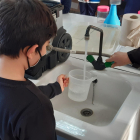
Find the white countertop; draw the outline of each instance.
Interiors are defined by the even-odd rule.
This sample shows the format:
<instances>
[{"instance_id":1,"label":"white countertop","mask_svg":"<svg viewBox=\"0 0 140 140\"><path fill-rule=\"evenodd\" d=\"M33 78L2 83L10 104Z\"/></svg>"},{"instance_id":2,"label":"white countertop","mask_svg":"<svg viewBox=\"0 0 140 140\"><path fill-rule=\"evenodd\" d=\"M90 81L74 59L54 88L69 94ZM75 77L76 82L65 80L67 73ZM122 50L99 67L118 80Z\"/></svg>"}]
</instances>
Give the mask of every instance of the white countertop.
<instances>
[{"instance_id":1,"label":"white countertop","mask_svg":"<svg viewBox=\"0 0 140 140\"><path fill-rule=\"evenodd\" d=\"M82 25L86 25L87 26L93 24L93 25L97 25L97 17L90 16L86 16L78 14L75 14L70 13L66 14L63 14L63 23L64 29L66 29L69 34L69 31L75 27L76 25L80 25L78 26ZM83 35L84 37L84 34Z\"/></svg>"},{"instance_id":2,"label":"white countertop","mask_svg":"<svg viewBox=\"0 0 140 140\"><path fill-rule=\"evenodd\" d=\"M63 21L64 29L66 29L67 33L69 33L71 35L72 39L72 50L83 51L85 50L85 42L84 37L86 30L89 25L92 25L102 29L103 31L103 45L102 52L104 53L111 54L115 51L114 49L118 46L119 42L119 36L121 29L120 27L116 28L114 28L106 27L106 25L101 23L97 23L97 17L87 16L76 14L68 13L70 14L64 14L63 17ZM90 31L90 38L88 42L88 51L93 52L98 52L99 50L100 34L101 33L92 29Z\"/></svg>"},{"instance_id":3,"label":"white countertop","mask_svg":"<svg viewBox=\"0 0 140 140\"><path fill-rule=\"evenodd\" d=\"M64 114L55 110L54 113L56 121L56 122L60 122L58 121L63 120L69 123L71 118L74 123L75 121L75 125L79 128L86 130L85 135L83 136L78 136L80 135L75 136L60 129L56 127L56 129L60 135L70 139L71 140L81 139L84 140L118 140L122 139L124 140L128 131L129 128L132 122L132 120L138 109L140 105L140 78L138 75L134 75L124 72L115 70L110 68L111 69L107 69L108 71L112 71L117 73L121 75L123 78L129 82L132 88L132 90L124 102L122 106L119 110L116 116L110 124L106 126L102 127L91 125L87 123L71 117ZM94 17L80 15L74 14L66 14L64 15L63 16L63 21L64 27L67 31L68 30L72 28L72 23L77 24L80 22L90 25L91 23L96 24L97 19ZM47 75L48 71L47 71L43 73L42 77L35 81L33 81L36 85L42 81L40 80L45 81L45 75ZM72 57L69 58L69 61L74 64L77 60L76 59L73 61L73 55L71 55ZM81 55L77 55L76 54L77 58L81 58L85 57ZM64 64L68 62L66 60L66 62ZM104 60L106 59L105 57Z\"/></svg>"},{"instance_id":4,"label":"white countertop","mask_svg":"<svg viewBox=\"0 0 140 140\"><path fill-rule=\"evenodd\" d=\"M126 81L130 82L130 84L132 87L132 89L122 106L119 110L116 116L110 124L106 126L101 127L97 126L91 125L87 123L71 117L57 111L55 111L55 114L56 122L58 122L61 120L70 123L72 119L76 127L86 130L85 134L86 135L82 137L80 136L74 136L78 139L87 140L126 140L125 138L127 137L127 133L129 133L129 127L130 129L132 122L133 124L133 118L138 110L140 105L140 82L140 76L134 75L121 71L117 71L113 69L109 68L111 69L106 69L111 72L115 72L122 76ZM77 58L83 59L84 56L79 54ZM76 60L71 60L72 64L76 63ZM62 131L61 129L57 128L58 131ZM74 138L70 138L70 140L74 140ZM66 133L68 135L70 135L69 133L63 132ZM63 136L66 136L62 134L60 134ZM68 137L65 138L69 138L69 136ZM105 57L104 60L106 59ZM132 140L131 138L130 140Z\"/></svg>"},{"instance_id":5,"label":"white countertop","mask_svg":"<svg viewBox=\"0 0 140 140\"><path fill-rule=\"evenodd\" d=\"M69 32L72 37L73 47L72 45L72 50L77 50L81 51L85 50L85 44L83 42L85 41L81 42L84 44L79 43L79 41L84 40L82 37L83 35L83 38L86 30L85 26L86 27L90 26L88 25L93 25L99 27L102 25L99 23L97 23L97 17L90 16L86 16L78 14L69 13L67 14L63 14L63 22L64 30L65 28L68 34ZM134 49L134 47L132 47L126 46L128 47L120 46L118 43L118 47L114 49L109 49L104 52L104 48L102 51L103 53L112 54L117 51L126 52L130 51ZM128 67L124 66L120 67L116 67L123 70L128 70L128 71L140 74L140 70L134 69L128 69ZM88 45L88 51L93 51L97 52L91 48L94 48L93 43L94 43L92 39L92 38L88 41L90 41L92 45ZM79 30L76 31L80 32L79 34L75 33L76 28L78 27L80 26ZM75 34L79 35L81 37L76 37ZM72 56L76 57L79 55L74 55ZM98 53L98 49L97 47L97 51ZM84 26L84 30L83 28ZM81 32L80 30L81 28ZM77 44L79 45L76 45Z\"/></svg>"},{"instance_id":6,"label":"white countertop","mask_svg":"<svg viewBox=\"0 0 140 140\"><path fill-rule=\"evenodd\" d=\"M87 124L87 123L77 120L75 120L77 125L79 122L79 128L84 128L88 131L87 132L84 138L79 137L79 139L88 140L94 140L92 139L99 140L116 140L125 139L127 136L132 119L139 108L140 104L140 86L139 88L140 82L140 77L137 75L133 75L131 74L119 71L118 73L121 74L122 72L123 77L125 77L126 80L130 82L132 86L132 90L130 94L128 96L126 100L122 106L124 106L119 110L118 114L111 124L107 126L103 127L99 127ZM81 23L88 26L89 25L91 24L96 26L97 24L97 18L95 17L79 15L80 14L72 14L71 13L63 15L63 24L65 29L69 32L75 25L76 24L80 24L81 26ZM57 111L55 111L56 119L56 121L58 117L58 121L62 116L63 119L67 121L69 117L62 114ZM83 59L84 56L80 55L72 55L70 56L81 58ZM127 70L129 70L125 67L122 67L122 69ZM140 73L139 71L135 70L133 72ZM114 69L108 69L112 71ZM105 57L104 60L106 59Z\"/></svg>"},{"instance_id":7,"label":"white countertop","mask_svg":"<svg viewBox=\"0 0 140 140\"><path fill-rule=\"evenodd\" d=\"M140 104L140 80L140 76L127 73L122 71L119 71L109 68L105 70L110 73L114 72L121 76L123 79L129 82L132 89L126 98L124 102L113 120L109 125L103 126L96 126L85 122L67 115L56 110L54 110L55 120L56 118L56 123L61 123L66 122L64 123L72 124L81 131L84 130L83 135L74 135L73 132L66 131L63 129L58 128L60 127L56 127L57 133L61 136L66 138L69 140L128 140L124 138L126 138L132 123L133 123L133 118L137 111L138 111ZM43 73L42 77L37 80L32 81L37 85L43 84L44 85L55 81L53 80L57 78L56 74L57 75L63 74L61 72L59 73L51 73L51 70L47 70L47 71ZM65 63L61 64L67 67L67 65L79 65L80 67L83 65L83 61L80 62L80 64L78 59L70 57ZM87 69L92 69L94 70L90 63L87 64ZM77 58L83 59L84 55L78 55L78 57ZM51 78L52 74L53 76L55 75L56 77ZM129 140L133 140L135 139L131 139ZM66 127L66 126L67 125L63 126ZM105 57L104 60L106 59Z\"/></svg>"}]
</instances>

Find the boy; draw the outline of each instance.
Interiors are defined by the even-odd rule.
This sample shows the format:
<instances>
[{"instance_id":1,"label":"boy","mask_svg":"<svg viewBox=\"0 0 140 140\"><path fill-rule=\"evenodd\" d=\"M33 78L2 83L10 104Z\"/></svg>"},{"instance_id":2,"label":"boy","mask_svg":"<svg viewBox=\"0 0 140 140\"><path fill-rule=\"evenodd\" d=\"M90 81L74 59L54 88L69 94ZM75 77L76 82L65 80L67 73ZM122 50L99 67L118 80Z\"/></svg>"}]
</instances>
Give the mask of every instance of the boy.
<instances>
[{"instance_id":1,"label":"boy","mask_svg":"<svg viewBox=\"0 0 140 140\"><path fill-rule=\"evenodd\" d=\"M0 3L0 140L56 140L55 126L55 122L52 105L49 99L63 92L64 88L68 86L69 79L64 77L66 75L60 75L57 80L54 84L50 84L46 86L41 86L37 87L30 81L24 78L24 74L27 69L31 71L31 68L35 67L41 60L42 56L46 55L46 47L49 43L49 41L52 37L56 35L57 29L56 24L48 8L41 2L37 0L1 0Z\"/></svg>"}]
</instances>

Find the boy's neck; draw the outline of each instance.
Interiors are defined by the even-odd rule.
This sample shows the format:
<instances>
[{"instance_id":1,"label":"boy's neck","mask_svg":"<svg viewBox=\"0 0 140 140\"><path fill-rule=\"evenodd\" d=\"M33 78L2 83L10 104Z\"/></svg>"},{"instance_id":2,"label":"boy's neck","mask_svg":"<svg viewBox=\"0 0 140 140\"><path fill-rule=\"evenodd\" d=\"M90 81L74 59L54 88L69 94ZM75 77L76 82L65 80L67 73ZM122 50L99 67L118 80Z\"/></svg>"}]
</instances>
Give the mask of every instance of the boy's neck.
<instances>
[{"instance_id":1,"label":"boy's neck","mask_svg":"<svg viewBox=\"0 0 140 140\"><path fill-rule=\"evenodd\" d=\"M21 62L20 60L19 62L19 58L17 59L12 59L9 57L3 55L3 56L0 57L0 77L7 79L19 81L26 81L26 79L24 77L25 69L24 71L24 66Z\"/></svg>"}]
</instances>

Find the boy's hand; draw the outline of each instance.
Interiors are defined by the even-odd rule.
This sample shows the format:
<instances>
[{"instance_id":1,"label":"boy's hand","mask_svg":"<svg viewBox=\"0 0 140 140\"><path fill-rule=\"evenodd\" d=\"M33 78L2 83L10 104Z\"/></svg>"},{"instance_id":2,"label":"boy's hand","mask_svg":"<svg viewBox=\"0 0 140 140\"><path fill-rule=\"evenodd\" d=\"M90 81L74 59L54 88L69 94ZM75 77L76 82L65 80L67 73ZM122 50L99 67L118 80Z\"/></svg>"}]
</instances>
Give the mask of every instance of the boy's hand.
<instances>
[{"instance_id":1,"label":"boy's hand","mask_svg":"<svg viewBox=\"0 0 140 140\"><path fill-rule=\"evenodd\" d=\"M62 74L63 75L58 76L57 81L60 85L62 92L64 91L64 88L68 86L69 82L69 78Z\"/></svg>"},{"instance_id":2,"label":"boy's hand","mask_svg":"<svg viewBox=\"0 0 140 140\"><path fill-rule=\"evenodd\" d=\"M112 61L116 62L111 66L113 68L117 66L121 66L129 64L131 64L131 62L129 58L127 53L121 52L117 52L113 54L110 58L105 61L108 62L114 62Z\"/></svg>"}]
</instances>

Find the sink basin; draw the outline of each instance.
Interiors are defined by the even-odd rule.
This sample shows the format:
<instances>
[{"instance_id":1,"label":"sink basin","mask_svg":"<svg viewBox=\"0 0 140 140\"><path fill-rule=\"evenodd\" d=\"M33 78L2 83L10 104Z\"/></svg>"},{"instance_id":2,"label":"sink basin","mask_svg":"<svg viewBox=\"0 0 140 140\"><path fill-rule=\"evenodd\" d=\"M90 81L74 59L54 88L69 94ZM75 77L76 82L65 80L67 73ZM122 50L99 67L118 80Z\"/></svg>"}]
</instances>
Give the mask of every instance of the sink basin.
<instances>
[{"instance_id":1,"label":"sink basin","mask_svg":"<svg viewBox=\"0 0 140 140\"><path fill-rule=\"evenodd\" d=\"M100 126L104 126L109 124L113 119L117 113L127 96L131 90L131 88L129 84L125 81L116 77L116 78L111 77L104 73L98 75L98 72L93 72L97 74L98 83L94 87L92 83L91 84L87 100L83 102L76 102L69 99L68 94L68 88L60 95L52 99L52 102L54 109L58 111L68 115L86 122L95 125ZM93 115L86 117L81 115L81 110L86 108L90 109L93 111ZM78 67L73 67L69 66L68 68L67 66L67 74L71 69L75 69ZM54 68L54 72L58 71L60 70L56 68L55 70ZM93 103L92 105L92 98L94 98ZM63 73L62 69L64 69L63 67L60 71Z\"/></svg>"},{"instance_id":2,"label":"sink basin","mask_svg":"<svg viewBox=\"0 0 140 140\"><path fill-rule=\"evenodd\" d=\"M87 63L87 70L92 72L97 75L97 78L98 82L93 87L93 83L91 83L89 92L87 100L83 102L76 102L68 98L68 88L65 88L64 92L58 96L54 97L56 98L51 99L53 106L54 110L58 110L57 111L65 114L72 117L90 124L98 126L105 126L109 124L114 120L117 113L130 92L131 91L131 87L129 83L120 76L114 72L110 72L106 70L102 71L95 71L92 66L91 64ZM36 85L41 85L55 81L58 75L63 74L67 74L73 69L82 69L83 67L83 61L72 58L68 60L64 63L59 65L52 70L47 72L48 73L43 75L45 76L42 76L39 81L42 81L40 82L36 83ZM91 109L94 113L89 117L81 115L81 110L83 110L84 109ZM41 79L42 77L44 79L42 80ZM93 98L93 103L92 101Z\"/></svg>"}]
</instances>

